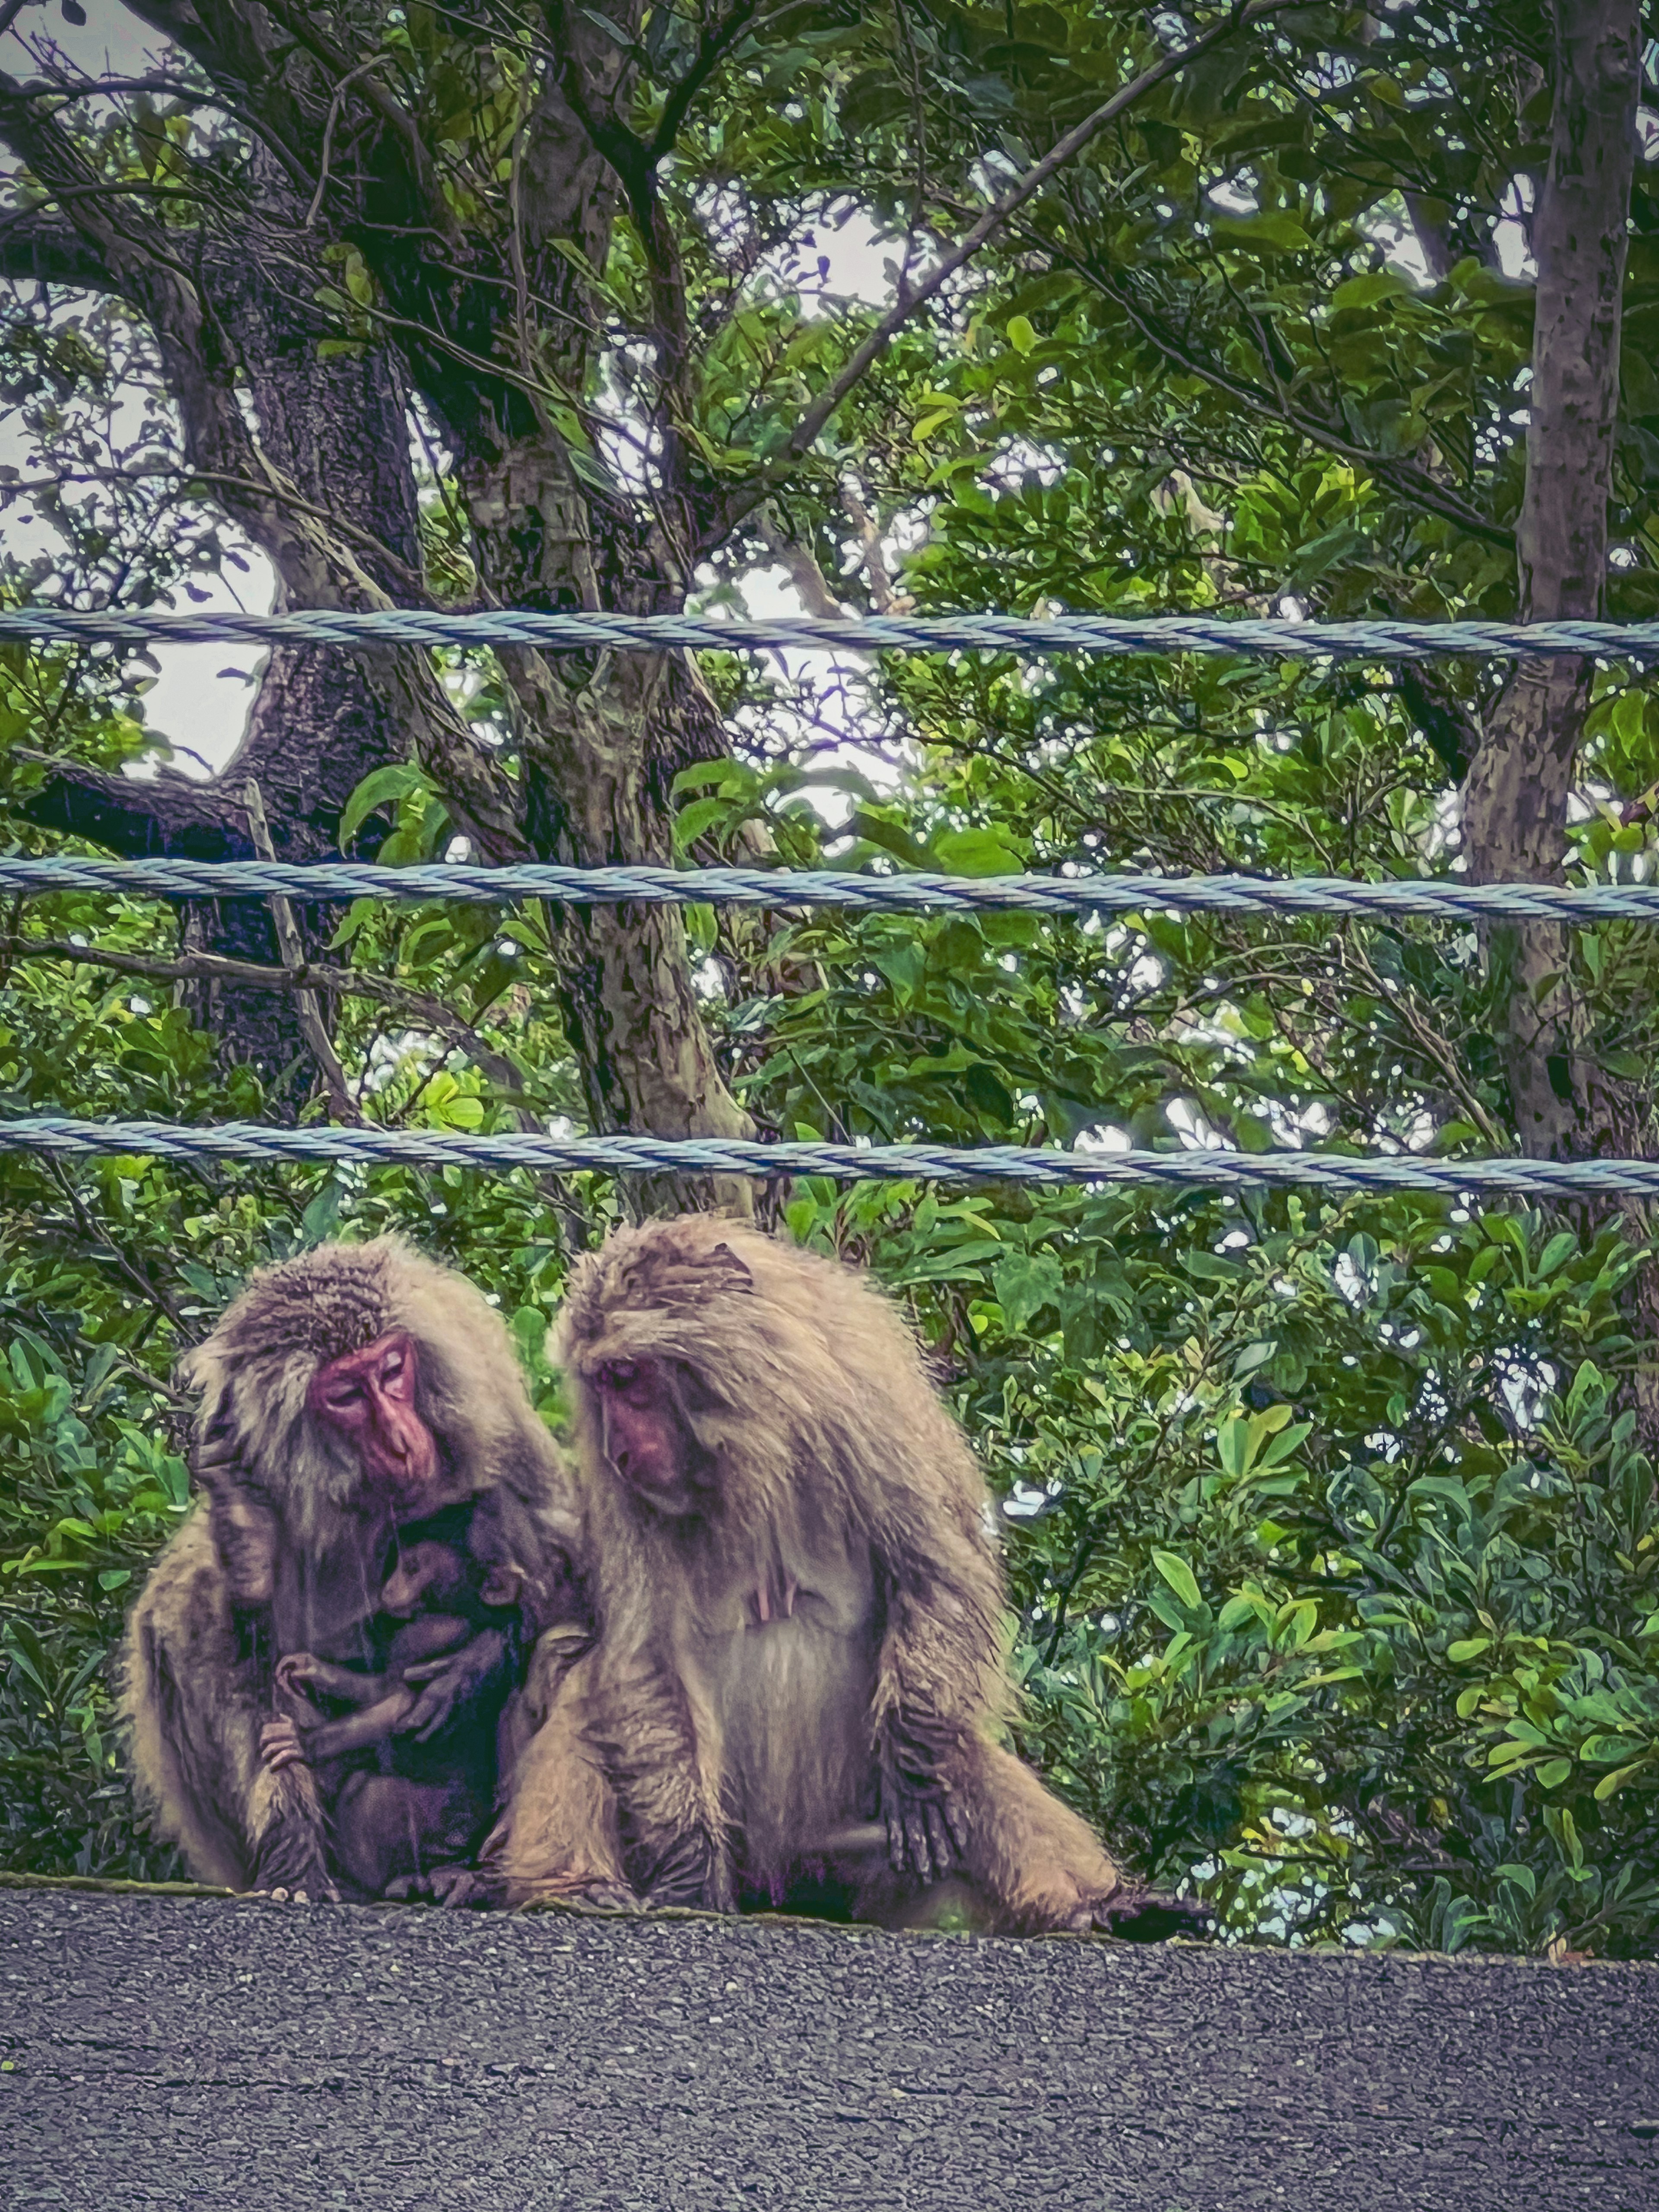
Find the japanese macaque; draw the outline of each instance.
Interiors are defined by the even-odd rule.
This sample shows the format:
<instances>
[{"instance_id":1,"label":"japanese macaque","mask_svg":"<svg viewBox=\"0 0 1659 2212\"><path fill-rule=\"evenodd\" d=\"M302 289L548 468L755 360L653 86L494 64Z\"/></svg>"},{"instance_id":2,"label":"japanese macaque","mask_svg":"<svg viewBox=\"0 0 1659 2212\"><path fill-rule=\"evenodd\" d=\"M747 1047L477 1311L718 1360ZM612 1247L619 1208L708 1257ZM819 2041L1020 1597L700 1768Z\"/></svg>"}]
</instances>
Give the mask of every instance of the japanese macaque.
<instances>
[{"instance_id":1,"label":"japanese macaque","mask_svg":"<svg viewBox=\"0 0 1659 2212\"><path fill-rule=\"evenodd\" d=\"M410 1895L424 1889L454 1900L471 1891L470 1858L491 1823L498 1778L497 1727L518 1670L521 1569L503 1555L492 1498L453 1510L399 1539L396 1563L380 1595L378 1622L393 1623L380 1673L359 1672L305 1652L285 1654L274 1668L278 1717L262 1731L262 1758L273 1771L302 1761L315 1775L327 1823L330 1866L366 1896ZM446 1712L429 1686L445 1675L444 1660L467 1644L472 1690L465 1702ZM324 1713L323 1705L344 1709L338 1718Z\"/></svg>"},{"instance_id":2,"label":"japanese macaque","mask_svg":"<svg viewBox=\"0 0 1659 2212\"><path fill-rule=\"evenodd\" d=\"M573 1385L600 1634L587 1686L590 1735L617 1794L626 1872L647 1901L730 1909L793 1901L840 1870L852 1885L852 1916L903 1922L928 1886L951 1877L977 1902L980 1923L1008 1933L1104 1928L1141 1936L1165 1934L1195 1915L1128 1885L1085 1824L995 1738L1011 1704L1001 1638L1004 1599L983 1480L959 1431L927 1382L915 1341L886 1300L852 1270L722 1220L688 1218L620 1231L577 1268L551 1348ZM886 1849L878 1873L860 1853L873 1820Z\"/></svg>"},{"instance_id":3,"label":"japanese macaque","mask_svg":"<svg viewBox=\"0 0 1659 2212\"><path fill-rule=\"evenodd\" d=\"M519 1759L534 1748L538 1803L525 1808L516 1844L518 1870L573 1896L613 1893L621 1881L609 1801L588 1764L565 1755L574 1707L557 1692L587 1641L570 1562L580 1527L559 1453L528 1399L506 1328L481 1293L394 1239L323 1247L258 1274L180 1370L202 1393L192 1457L201 1497L157 1562L131 1618L124 1659L134 1777L159 1834L179 1844L194 1875L238 1888L336 1894L323 1796L310 1764L263 1756L263 1731L279 1718L278 1662L290 1655L367 1675L386 1674L384 1591L399 1530L488 1498L503 1555L520 1571L514 1604L531 1660L503 1722L502 1804L513 1806ZM501 1667L499 1633L466 1634L418 1665L417 1703L404 1714L402 1735L436 1741L450 1722L473 1709Z\"/></svg>"}]
</instances>

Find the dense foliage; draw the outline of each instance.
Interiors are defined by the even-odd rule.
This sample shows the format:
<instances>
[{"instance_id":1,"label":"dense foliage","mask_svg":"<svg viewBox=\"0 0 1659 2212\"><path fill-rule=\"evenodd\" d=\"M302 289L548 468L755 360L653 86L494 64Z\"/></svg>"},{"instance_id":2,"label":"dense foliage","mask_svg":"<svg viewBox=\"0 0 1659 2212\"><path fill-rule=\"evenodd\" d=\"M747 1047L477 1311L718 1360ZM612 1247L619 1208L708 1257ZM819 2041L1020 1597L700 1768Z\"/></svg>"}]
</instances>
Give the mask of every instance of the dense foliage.
<instances>
[{"instance_id":1,"label":"dense foliage","mask_svg":"<svg viewBox=\"0 0 1659 2212\"><path fill-rule=\"evenodd\" d=\"M870 1266L908 1305L1004 1500L1024 1747L1152 1875L1201 1888L1234 1935L1651 1954L1659 1938L1659 1534L1639 1301L1646 1224L1394 1197L1374 1201L802 1184L778 1195L788 1232ZM1550 107L1539 9L1402 4L1303 8L1216 49L1128 112L901 333L763 514L709 551L701 590L728 605L777 559L850 605L1130 611L1218 606L1425 616L1512 612L1531 289L1509 274ZM1503 966L1457 928L1141 915L1129 924L815 914L776 927L693 911L697 988L727 1085L764 1132L944 1141L1513 1150ZM707 655L731 757L684 766L674 790L688 859L750 854L758 825L785 863L975 872L1100 866L1401 877L1458 864L1455 793L1494 691L1488 672L1225 661L943 659L790 667ZM1 1162L0 1857L17 1868L163 1873L124 1795L106 1658L136 1577L185 1506L185 1406L167 1377L254 1264L318 1237L402 1229L499 1298L551 1420L559 1401L540 1344L568 1261L623 1203L601 1180ZM693 111L668 181L702 349L687 435L715 483L764 465L877 311L823 295L811 266L839 223L873 216L917 262L1157 47L1139 7L903 4L764 16ZM583 1117L580 1067L559 1018L552 916L364 905L336 920L337 1049L374 1120L477 1129ZM66 894L8 909L0 971L0 1110L204 1120L266 1110L259 1079L216 1049L161 907ZM7 340L5 398L45 468L70 471L144 362L119 313L21 291ZM62 848L27 813L44 751L111 767L147 746L139 668L0 652L9 839L21 850ZM1610 612L1652 614L1659 563L1655 169L1638 167ZM1599 672L1571 857L1583 880L1650 868L1659 709L1630 671ZM72 593L109 588L137 562L160 593L232 554L193 504L137 503L130 485L81 493L50 572ZM462 80L441 10L409 8L381 26L413 106L460 169L510 124L513 40L503 12L493 81ZM1646 1100L1659 990L1651 932L1583 932L1571 953L1589 1051ZM438 776L401 763L364 786L341 839L377 815L395 860L445 851L454 822ZM583 403L600 419L647 305L637 234L621 223L604 274L612 366L595 363ZM692 50L689 20L651 9L635 59L641 128ZM424 522L434 591L465 574L458 510L427 447ZM96 146L110 171L159 174L155 111L116 111ZM374 285L349 264L331 346L369 343ZM511 720L487 664L468 703L481 726ZM164 121L181 162L204 125L178 107ZM196 157L231 162L232 125ZM13 597L46 582L14 561Z\"/></svg>"}]
</instances>

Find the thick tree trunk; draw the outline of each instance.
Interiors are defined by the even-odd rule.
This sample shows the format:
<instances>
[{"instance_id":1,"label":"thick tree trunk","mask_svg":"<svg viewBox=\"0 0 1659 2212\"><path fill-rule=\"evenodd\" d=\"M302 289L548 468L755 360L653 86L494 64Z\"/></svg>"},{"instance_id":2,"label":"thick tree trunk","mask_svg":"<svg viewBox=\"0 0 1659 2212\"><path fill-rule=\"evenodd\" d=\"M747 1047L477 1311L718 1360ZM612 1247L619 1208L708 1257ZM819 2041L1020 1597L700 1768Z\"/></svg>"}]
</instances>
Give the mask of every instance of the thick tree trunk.
<instances>
[{"instance_id":1,"label":"thick tree trunk","mask_svg":"<svg viewBox=\"0 0 1659 2212\"><path fill-rule=\"evenodd\" d=\"M501 655L515 710L528 842L538 858L566 865L673 864L672 783L683 765L726 750L718 714L685 657L630 653L556 656L514 650ZM554 915L562 1021L580 1067L591 1123L597 1130L642 1131L666 1138L752 1136L753 1125L726 1087L693 988L684 916L678 908L565 908ZM659 547L631 546L625 515L601 518L580 492L559 441L545 433L483 465L473 459L461 470L480 572L492 597L518 606L619 606L631 612L678 610L684 587L663 576ZM641 1177L629 1195L640 1212L719 1206L744 1214L753 1208L752 1187L743 1177Z\"/></svg>"},{"instance_id":2,"label":"thick tree trunk","mask_svg":"<svg viewBox=\"0 0 1659 2212\"><path fill-rule=\"evenodd\" d=\"M1548 166L1538 194L1531 234L1538 272L1524 500L1516 538L1522 619L1593 618L1601 614L1608 553L1608 513L1618 417L1621 313L1640 72L1640 0L1555 0L1553 118ZM1553 1159L1649 1149L1643 1109L1633 1088L1607 1076L1589 1044L1589 1018L1577 988L1571 937L1559 927L1492 928L1486 951L1507 1016L1503 1047L1519 1143L1530 1156ZM1522 662L1494 708L1466 786L1464 831L1473 878L1560 881L1566 849L1566 804L1578 763L1594 671L1586 659ZM1659 1287L1647 1279L1632 1297L1632 1319L1645 1337L1659 1318ZM1638 1390L1647 1428L1659 1437L1659 1396L1650 1377Z\"/></svg>"},{"instance_id":3,"label":"thick tree trunk","mask_svg":"<svg viewBox=\"0 0 1659 2212\"><path fill-rule=\"evenodd\" d=\"M255 856L241 793L249 779L259 785L278 859L304 863L334 853L342 811L358 783L378 765L406 757L410 739L400 698L353 657L307 648L278 648L266 663L241 744L222 773L206 786L166 773L149 782L91 775L69 764L49 780L26 810L37 823L88 837L126 856L168 854L213 860ZM383 541L404 573L419 573L420 544L405 398L396 357L385 352L319 360L317 317L295 309L254 256L204 275L214 315L246 374L259 428L259 449L308 502ZM191 1013L216 1039L224 1064L252 1066L277 1115L291 1119L314 1090L318 1070L296 1021L294 994L208 984L191 989ZM183 937L189 946L263 964L281 964L271 913L263 900L184 902ZM331 933L337 910L301 904L295 909L309 952L318 953ZM387 597L410 597L387 574ZM368 856L378 841L373 832L357 849Z\"/></svg>"},{"instance_id":4,"label":"thick tree trunk","mask_svg":"<svg viewBox=\"0 0 1659 2212\"><path fill-rule=\"evenodd\" d=\"M1595 617L1601 613L1607 568L1609 499L1618 409L1620 324L1639 76L1639 0L1556 0L1554 106L1550 158L1534 215L1533 245L1538 268L1525 493L1517 537L1520 608L1523 621ZM1565 813L1589 697L1592 666L1582 659L1521 663L1494 711L1466 787L1464 832L1474 879L1559 880L1565 851ZM1577 1062L1572 994L1565 981L1567 947L1559 930L1493 933L1492 957L1507 981L1510 1018L1506 1058L1519 1136L1528 1153L1552 1158L1595 1150L1607 1135L1593 1070Z\"/></svg>"}]
</instances>

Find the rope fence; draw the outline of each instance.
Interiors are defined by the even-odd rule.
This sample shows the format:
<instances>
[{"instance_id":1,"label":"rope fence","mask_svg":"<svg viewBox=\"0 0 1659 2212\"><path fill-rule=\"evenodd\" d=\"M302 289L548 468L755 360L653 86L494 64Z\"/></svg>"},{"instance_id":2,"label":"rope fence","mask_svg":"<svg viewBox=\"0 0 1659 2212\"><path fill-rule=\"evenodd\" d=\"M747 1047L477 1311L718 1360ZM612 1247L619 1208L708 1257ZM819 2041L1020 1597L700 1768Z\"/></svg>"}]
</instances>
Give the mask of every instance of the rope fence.
<instances>
[{"instance_id":1,"label":"rope fence","mask_svg":"<svg viewBox=\"0 0 1659 2212\"><path fill-rule=\"evenodd\" d=\"M126 1156L176 1160L319 1163L873 1180L1000 1181L1049 1186L1147 1184L1201 1189L1316 1185L1352 1194L1407 1189L1468 1200L1487 1193L1529 1198L1659 1197L1659 1161L1601 1158L1567 1162L1221 1150L1085 1152L999 1146L868 1145L411 1130L334 1125L289 1128L234 1122L211 1127L32 1115L0 1121L0 1155ZM268 861L118 860L0 857L0 889L31 895L73 889L173 897L376 898L501 903L535 896L571 904L710 904L1083 915L1152 910L1577 922L1659 920L1659 884L1577 885L1259 878L866 876L829 871L438 865L396 869L342 860L299 866ZM783 648L935 653L1297 655L1415 661L1453 654L1508 659L1583 654L1638 664L1659 659L1659 623L1305 622L1175 616L1129 619L1097 616L729 619L713 616L419 610L243 611L87 611L36 606L0 610L0 639L136 648L165 645L494 646L556 651Z\"/></svg>"},{"instance_id":2,"label":"rope fence","mask_svg":"<svg viewBox=\"0 0 1659 2212\"><path fill-rule=\"evenodd\" d=\"M146 1121L84 1122L64 1117L36 1116L0 1121L0 1154L30 1152L73 1158L116 1155L186 1161L340 1162L441 1167L759 1176L819 1176L846 1182L884 1180L997 1181L1051 1186L1149 1183L1200 1189L1317 1185L1351 1194L1413 1190L1461 1200L1488 1193L1539 1198L1659 1197L1659 1161L1604 1158L1556 1163L1516 1158L1433 1161L1412 1154L1350 1157L1294 1150L1251 1154L1211 1147L1176 1152L1065 1151L993 1146L963 1148L915 1143L860 1146L812 1142L614 1136L562 1138L530 1132L483 1133L331 1125L294 1129L240 1122L200 1127Z\"/></svg>"},{"instance_id":3,"label":"rope fence","mask_svg":"<svg viewBox=\"0 0 1659 2212\"><path fill-rule=\"evenodd\" d=\"M1504 918L1545 922L1659 921L1659 884L1564 885L1411 879L1369 882L1330 877L1270 879L1230 874L1182 878L1139 873L1072 878L1042 877L962 878L923 872L884 877L833 872L615 866L584 869L539 863L489 867L450 863L395 867L337 860L301 866L264 861L207 862L182 859L121 860L56 856L0 858L0 890L37 895L76 889L192 898L289 896L309 901L379 899L501 903L540 897L569 904L718 905L956 912L1009 911L1063 915L1143 911L1252 913L1382 918L1416 915L1471 921Z\"/></svg>"},{"instance_id":4,"label":"rope fence","mask_svg":"<svg viewBox=\"0 0 1659 2212\"><path fill-rule=\"evenodd\" d=\"M970 613L935 617L880 616L837 620L808 617L734 618L714 615L392 609L360 611L310 609L276 613L61 609L36 605L0 611L0 640L125 646L248 643L358 647L520 647L556 651L784 648L865 652L942 653L975 651L1027 655L1212 653L1273 658L1288 655L1419 661L1448 655L1509 659L1584 655L1628 661L1659 660L1659 620L1628 624L1588 621L1522 624L1473 621L1431 623L1382 620L1324 623L1180 615L1134 618L1073 615L1038 617Z\"/></svg>"}]
</instances>

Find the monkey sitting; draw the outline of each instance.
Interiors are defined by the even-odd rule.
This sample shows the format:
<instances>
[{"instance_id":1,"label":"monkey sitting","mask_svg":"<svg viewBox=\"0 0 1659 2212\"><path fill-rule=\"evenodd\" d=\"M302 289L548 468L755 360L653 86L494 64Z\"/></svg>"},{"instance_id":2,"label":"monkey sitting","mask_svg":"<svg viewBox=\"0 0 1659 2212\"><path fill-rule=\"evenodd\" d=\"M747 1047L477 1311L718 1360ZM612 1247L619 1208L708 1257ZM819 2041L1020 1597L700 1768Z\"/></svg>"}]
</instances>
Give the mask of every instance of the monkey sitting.
<instances>
[{"instance_id":1,"label":"monkey sitting","mask_svg":"<svg viewBox=\"0 0 1659 2212\"><path fill-rule=\"evenodd\" d=\"M448 1509L485 1500L501 1528L504 1552L526 1575L517 1607L527 1662L501 1728L500 1806L512 1832L501 1875L539 1895L611 1902L622 1887L614 1808L602 1777L580 1752L591 1622L570 1559L583 1548L579 1512L561 1452L531 1401L506 1324L476 1287L390 1237L360 1244L323 1244L257 1273L179 1371L202 1395L191 1453L198 1499L154 1565L131 1614L121 1659L123 1707L135 1788L158 1837L178 1844L195 1878L238 1889L330 1895L330 1820L315 1773L300 1757L276 1770L261 1757L261 1732L279 1713L274 1668L283 1654L308 1653L357 1673L381 1672L393 1624L375 1612L398 1544ZM443 1657L422 1695L456 1713L471 1710L486 1644L470 1638Z\"/></svg>"},{"instance_id":2,"label":"monkey sitting","mask_svg":"<svg viewBox=\"0 0 1659 2212\"><path fill-rule=\"evenodd\" d=\"M1012 1703L1001 1638L1004 1594L982 1476L927 1376L915 1340L888 1303L854 1270L721 1220L686 1217L617 1231L574 1271L553 1348L574 1396L599 1638L580 1689L589 1744L615 1790L627 1877L651 1901L725 1909L797 1899L872 1830L885 1846L886 1868L852 1874L851 1913L900 1925L946 1877L962 1881L988 1928L1005 1933L1105 1929L1143 1938L1170 1933L1197 1916L1127 1881L1087 1826L998 1739ZM495 1849L512 1865L518 1817L510 1808Z\"/></svg>"},{"instance_id":3,"label":"monkey sitting","mask_svg":"<svg viewBox=\"0 0 1659 2212\"><path fill-rule=\"evenodd\" d=\"M331 1870L368 1897L432 1893L458 1902L470 1889L466 1867L494 1813L498 1777L497 1732L503 1705L520 1674L521 1569L506 1557L497 1520L480 1504L453 1509L402 1534L394 1565L379 1595L377 1626L386 1638L380 1669L366 1673L302 1652L285 1654L275 1667L276 1689L284 1712L262 1731L261 1758L272 1772L300 1761L316 1772L331 1833ZM436 1678L448 1674L464 1651L468 1692L459 1703L435 1694ZM352 1762L362 1752L375 1754L373 1769ZM345 1711L331 1718L317 1701Z\"/></svg>"}]
</instances>

